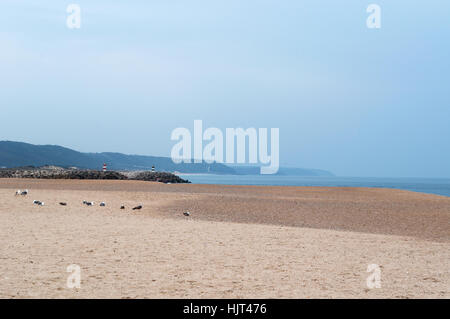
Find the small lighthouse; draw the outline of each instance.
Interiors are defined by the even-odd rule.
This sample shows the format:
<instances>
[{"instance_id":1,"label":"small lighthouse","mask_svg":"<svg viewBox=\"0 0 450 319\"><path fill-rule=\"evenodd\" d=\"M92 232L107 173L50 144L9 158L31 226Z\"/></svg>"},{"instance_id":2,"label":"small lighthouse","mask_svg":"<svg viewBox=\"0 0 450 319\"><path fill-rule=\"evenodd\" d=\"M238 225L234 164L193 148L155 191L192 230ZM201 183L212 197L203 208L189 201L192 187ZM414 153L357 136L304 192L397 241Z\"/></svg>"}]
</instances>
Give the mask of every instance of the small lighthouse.
<instances>
[{"instance_id":1,"label":"small lighthouse","mask_svg":"<svg viewBox=\"0 0 450 319\"><path fill-rule=\"evenodd\" d=\"M102 169L104 173L107 169L107 165L105 162L103 165L103 169Z\"/></svg>"}]
</instances>

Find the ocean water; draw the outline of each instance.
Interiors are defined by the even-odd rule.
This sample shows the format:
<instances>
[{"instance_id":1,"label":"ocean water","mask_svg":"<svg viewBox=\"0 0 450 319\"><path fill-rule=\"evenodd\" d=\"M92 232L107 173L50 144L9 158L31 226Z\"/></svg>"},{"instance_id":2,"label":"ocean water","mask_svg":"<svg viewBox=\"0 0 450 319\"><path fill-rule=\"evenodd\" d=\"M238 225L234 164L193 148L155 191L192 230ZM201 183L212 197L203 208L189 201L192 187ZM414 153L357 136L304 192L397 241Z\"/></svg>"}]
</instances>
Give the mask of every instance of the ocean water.
<instances>
[{"instance_id":1,"label":"ocean water","mask_svg":"<svg viewBox=\"0 0 450 319\"><path fill-rule=\"evenodd\" d=\"M284 186L312 186L335 187L364 187L387 188L406 190L418 192L442 195L450 197L450 179L446 178L377 178L355 177L314 177L292 176L262 175L223 175L201 174L196 175L186 174L180 174L180 177L190 180L192 183L203 184L247 185L261 185Z\"/></svg>"}]
</instances>

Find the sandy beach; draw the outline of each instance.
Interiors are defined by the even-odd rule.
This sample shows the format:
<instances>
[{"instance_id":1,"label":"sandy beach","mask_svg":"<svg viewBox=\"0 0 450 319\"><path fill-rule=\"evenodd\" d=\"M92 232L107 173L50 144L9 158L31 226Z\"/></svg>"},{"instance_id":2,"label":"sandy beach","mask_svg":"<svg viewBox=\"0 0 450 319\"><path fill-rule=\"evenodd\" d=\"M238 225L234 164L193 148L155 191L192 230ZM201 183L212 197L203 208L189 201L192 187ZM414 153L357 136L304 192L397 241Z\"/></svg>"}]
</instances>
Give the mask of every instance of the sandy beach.
<instances>
[{"instance_id":1,"label":"sandy beach","mask_svg":"<svg viewBox=\"0 0 450 319\"><path fill-rule=\"evenodd\" d=\"M90 181L56 180L0 179L0 298L450 298L450 198L390 189L299 187L234 186L173 184L133 181ZM368 264L378 264L381 270L381 288L368 289L366 282ZM74 264L81 268L81 288L67 288L67 267ZM31 193L27 196L13 196L16 190L27 188ZM83 200L96 202L92 208L82 205ZM33 205L33 200L45 201L45 206ZM143 210L131 211L132 206L143 205ZM184 211L190 211L190 217L183 216ZM99 202L105 202L107 207L99 207ZM67 206L61 206L58 202L67 202ZM118 209L125 204L126 210Z\"/></svg>"}]
</instances>

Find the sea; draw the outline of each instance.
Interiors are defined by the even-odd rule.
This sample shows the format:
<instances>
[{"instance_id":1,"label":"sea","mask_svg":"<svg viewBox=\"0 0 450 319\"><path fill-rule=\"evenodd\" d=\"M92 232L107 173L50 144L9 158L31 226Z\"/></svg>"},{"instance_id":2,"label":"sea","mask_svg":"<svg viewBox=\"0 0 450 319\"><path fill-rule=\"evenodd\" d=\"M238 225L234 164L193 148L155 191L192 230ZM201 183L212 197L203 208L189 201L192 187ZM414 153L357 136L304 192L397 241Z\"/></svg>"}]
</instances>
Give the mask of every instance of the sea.
<instances>
[{"instance_id":1,"label":"sea","mask_svg":"<svg viewBox=\"0 0 450 319\"><path fill-rule=\"evenodd\" d=\"M271 175L225 175L203 174L179 174L182 178L187 179L193 183L198 184L213 184L236 185L259 185L282 186L311 186L334 187L362 187L385 188L398 189L424 193L435 194L450 197L450 178L390 178L356 177L315 177L293 176Z\"/></svg>"}]
</instances>

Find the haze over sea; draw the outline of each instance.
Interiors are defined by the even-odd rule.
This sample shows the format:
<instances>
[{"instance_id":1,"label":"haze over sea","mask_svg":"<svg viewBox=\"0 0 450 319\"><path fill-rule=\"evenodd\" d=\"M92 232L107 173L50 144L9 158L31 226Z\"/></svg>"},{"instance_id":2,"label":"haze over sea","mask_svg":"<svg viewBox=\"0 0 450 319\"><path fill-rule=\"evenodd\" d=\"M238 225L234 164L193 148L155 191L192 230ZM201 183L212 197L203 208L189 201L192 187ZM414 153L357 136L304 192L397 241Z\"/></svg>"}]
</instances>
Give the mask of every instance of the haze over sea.
<instances>
[{"instance_id":1,"label":"haze over sea","mask_svg":"<svg viewBox=\"0 0 450 319\"><path fill-rule=\"evenodd\" d=\"M446 196L450 197L450 178L388 178L356 177L316 177L294 176L268 175L224 175L202 174L190 175L192 174L180 174L181 177L186 178L193 183L200 184L214 184L237 185L260 185L283 186L310 186L333 187L363 187L386 188L398 189Z\"/></svg>"}]
</instances>

